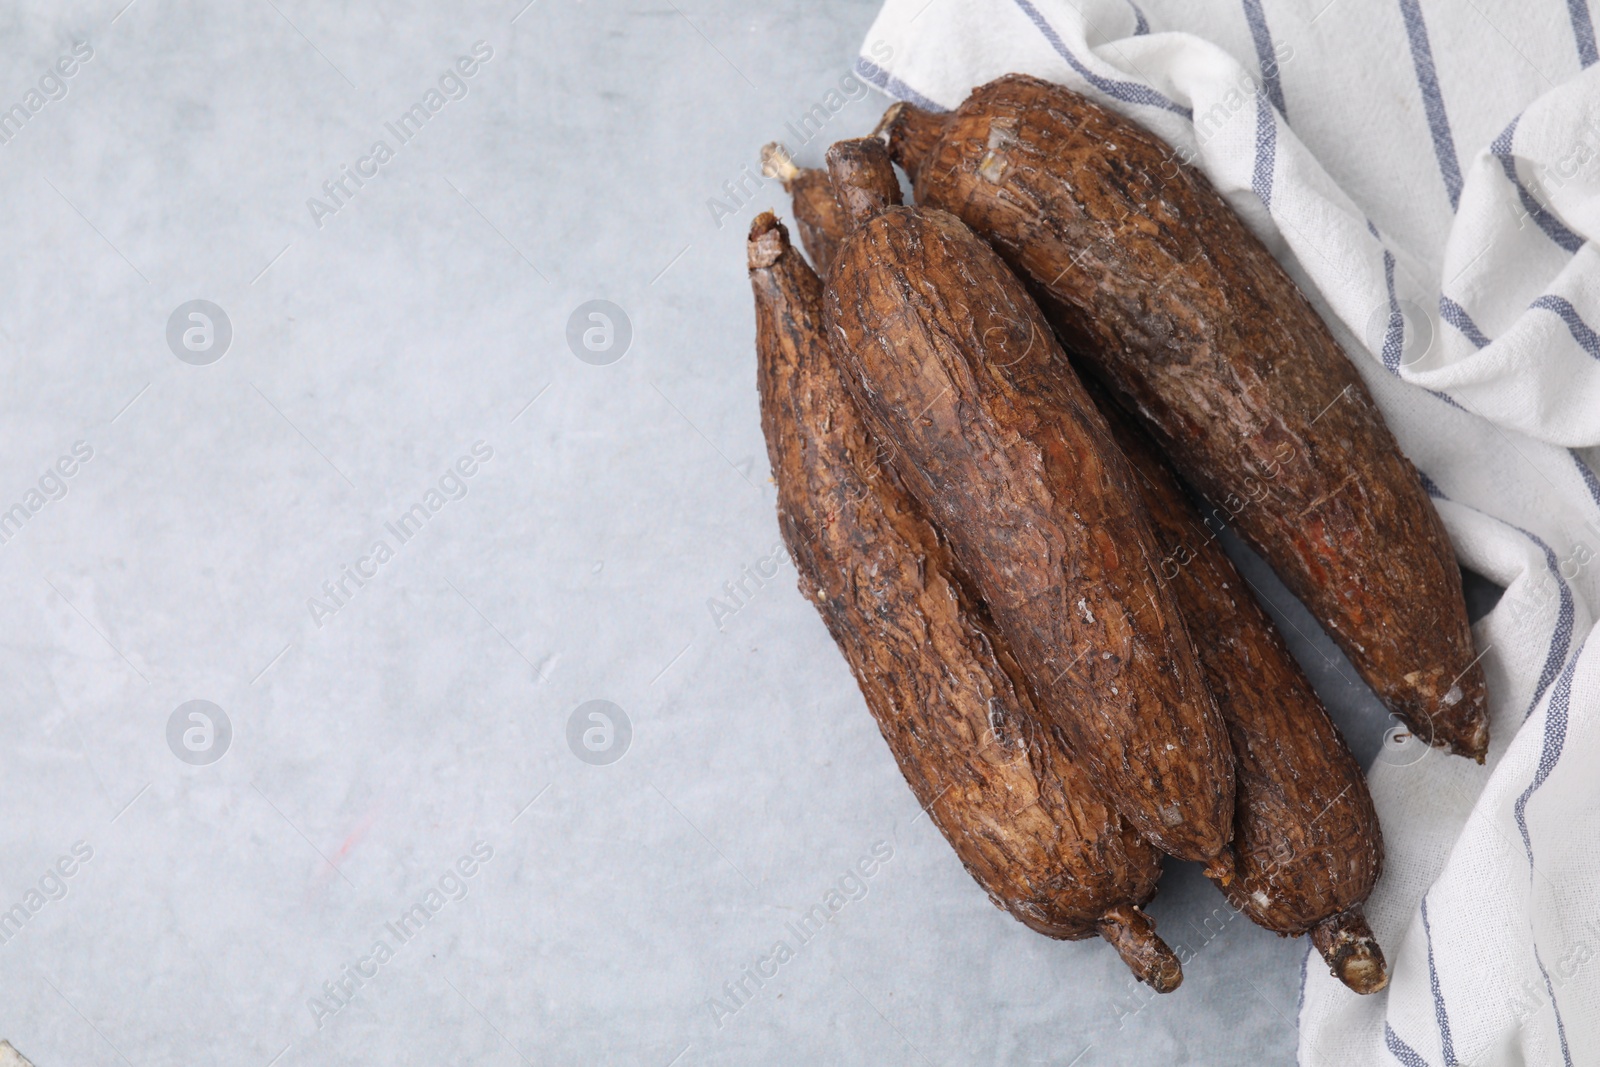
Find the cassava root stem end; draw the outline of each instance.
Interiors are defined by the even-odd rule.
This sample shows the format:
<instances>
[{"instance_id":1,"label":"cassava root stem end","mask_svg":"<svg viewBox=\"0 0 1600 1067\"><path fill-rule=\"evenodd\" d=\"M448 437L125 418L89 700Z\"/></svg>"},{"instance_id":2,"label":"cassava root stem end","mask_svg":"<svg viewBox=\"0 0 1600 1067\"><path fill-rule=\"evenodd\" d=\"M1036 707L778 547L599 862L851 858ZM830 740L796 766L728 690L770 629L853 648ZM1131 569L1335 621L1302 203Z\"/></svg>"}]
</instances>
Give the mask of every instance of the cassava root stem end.
<instances>
[{"instance_id":1,"label":"cassava root stem end","mask_svg":"<svg viewBox=\"0 0 1600 1067\"><path fill-rule=\"evenodd\" d=\"M1379 992L1388 985L1389 975L1383 952L1362 914L1355 909L1328 917L1311 929L1311 940L1329 966L1331 974L1356 993L1367 994Z\"/></svg>"},{"instance_id":2,"label":"cassava root stem end","mask_svg":"<svg viewBox=\"0 0 1600 1067\"><path fill-rule=\"evenodd\" d=\"M762 173L781 182L788 191L792 182L800 172L800 168L794 163L787 147L780 142L771 142L763 147L760 153Z\"/></svg>"},{"instance_id":3,"label":"cassava root stem end","mask_svg":"<svg viewBox=\"0 0 1600 1067\"><path fill-rule=\"evenodd\" d=\"M771 266L783 253L788 244L787 231L771 211L761 213L752 223L747 244L747 259L749 269L763 269Z\"/></svg>"},{"instance_id":4,"label":"cassava root stem end","mask_svg":"<svg viewBox=\"0 0 1600 1067\"><path fill-rule=\"evenodd\" d=\"M946 126L946 118L902 101L894 104L885 112L872 134L888 146L891 156L910 173L915 173L923 160L940 140Z\"/></svg>"},{"instance_id":5,"label":"cassava root stem end","mask_svg":"<svg viewBox=\"0 0 1600 1067\"><path fill-rule=\"evenodd\" d=\"M1231 848L1225 848L1209 860L1204 871L1206 877L1213 880L1220 886L1226 887L1232 883L1236 872L1236 859Z\"/></svg>"},{"instance_id":6,"label":"cassava root stem end","mask_svg":"<svg viewBox=\"0 0 1600 1067\"><path fill-rule=\"evenodd\" d=\"M901 190L887 148L882 141L871 137L839 141L829 148L827 155L827 169L833 185L835 194L852 226L857 226L880 214L887 208L901 203Z\"/></svg>"},{"instance_id":7,"label":"cassava root stem end","mask_svg":"<svg viewBox=\"0 0 1600 1067\"><path fill-rule=\"evenodd\" d=\"M1174 952L1156 933L1153 921L1139 908L1130 904L1119 904L1107 910L1098 921L1100 935L1112 945L1135 976L1159 993L1168 993L1178 989L1183 979L1181 964Z\"/></svg>"}]
</instances>

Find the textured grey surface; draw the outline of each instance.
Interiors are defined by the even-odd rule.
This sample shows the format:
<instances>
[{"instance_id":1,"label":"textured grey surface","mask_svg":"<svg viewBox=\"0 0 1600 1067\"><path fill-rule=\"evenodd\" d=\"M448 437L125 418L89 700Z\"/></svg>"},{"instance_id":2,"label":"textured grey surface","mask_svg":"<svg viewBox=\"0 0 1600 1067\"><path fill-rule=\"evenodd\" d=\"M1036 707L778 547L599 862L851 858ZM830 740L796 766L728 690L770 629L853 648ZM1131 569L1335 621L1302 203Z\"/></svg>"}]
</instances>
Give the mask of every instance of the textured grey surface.
<instances>
[{"instance_id":1,"label":"textured grey surface","mask_svg":"<svg viewBox=\"0 0 1600 1067\"><path fill-rule=\"evenodd\" d=\"M1248 926L1191 867L1171 870L1153 910L1164 936L1193 954L1182 990L1159 1000L1137 990L1106 945L1045 941L990 906L919 811L788 566L715 622L710 602L770 554L778 538L756 405L742 233L758 209L783 204L774 184L729 198L763 141L782 137L810 164L827 140L869 129L885 101L841 83L875 9L871 3L621 5L608 3L318 5L302 0L216 4L10 4L0 15L0 106L20 101L80 39L94 52L0 151L0 354L0 507L22 504L27 518L1 543L0 908L21 904L27 917L0 933L0 1029L42 1067L102 1064L336 1064L1290 1063L1302 947ZM1255 565L1289 637L1365 760L1377 753L1387 720L1300 609ZM209 366L178 360L166 341L169 314L195 298L220 305L233 326L229 350ZM632 347L609 366L580 361L567 345L569 315L594 298L626 310ZM633 727L627 754L603 766L569 746L569 716L587 700L614 701ZM385 129L481 39L494 54L406 145ZM893 854L804 946L788 928L873 847ZM306 202L382 138L395 154L319 226ZM741 1005L725 991L782 939L798 950ZM201 699L222 709L232 741L208 740L180 706ZM439 508L409 541L386 528L433 489ZM377 574L315 612L307 601L356 564ZM349 964L373 972L337 1012L325 989ZM785 125L836 101L822 137L801 145ZM418 902L438 906L404 942L389 926ZM67 479L46 472L79 441L93 452ZM394 558L360 564L381 538ZM393 958L361 964L381 939Z\"/></svg>"}]
</instances>

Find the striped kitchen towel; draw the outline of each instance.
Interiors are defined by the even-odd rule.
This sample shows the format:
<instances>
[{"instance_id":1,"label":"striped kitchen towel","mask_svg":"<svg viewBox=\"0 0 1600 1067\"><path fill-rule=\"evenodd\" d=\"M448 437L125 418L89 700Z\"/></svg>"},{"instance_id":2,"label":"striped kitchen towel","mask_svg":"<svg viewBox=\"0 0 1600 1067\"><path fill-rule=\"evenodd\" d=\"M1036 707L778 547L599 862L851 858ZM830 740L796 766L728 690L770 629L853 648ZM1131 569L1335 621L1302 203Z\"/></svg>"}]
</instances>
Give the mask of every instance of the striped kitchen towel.
<instances>
[{"instance_id":1,"label":"striped kitchen towel","mask_svg":"<svg viewBox=\"0 0 1600 1067\"><path fill-rule=\"evenodd\" d=\"M1394 969L1386 994L1358 998L1316 966L1306 968L1299 1026L1303 1064L1600 1064L1600 706L1600 641L1589 641L1600 601L1600 260L1600 68L1587 0L1479 0L1450 4L1392 0L888 0L864 42L857 70L889 94L938 110L954 108L974 86L1017 70L1063 83L1155 131L1204 172L1309 294L1366 379L1402 447L1424 474L1463 565L1508 588L1498 606L1474 628L1490 685L1495 740L1487 769L1436 754L1405 767L1381 761L1370 774L1387 844L1387 871L1366 910Z\"/></svg>"}]
</instances>

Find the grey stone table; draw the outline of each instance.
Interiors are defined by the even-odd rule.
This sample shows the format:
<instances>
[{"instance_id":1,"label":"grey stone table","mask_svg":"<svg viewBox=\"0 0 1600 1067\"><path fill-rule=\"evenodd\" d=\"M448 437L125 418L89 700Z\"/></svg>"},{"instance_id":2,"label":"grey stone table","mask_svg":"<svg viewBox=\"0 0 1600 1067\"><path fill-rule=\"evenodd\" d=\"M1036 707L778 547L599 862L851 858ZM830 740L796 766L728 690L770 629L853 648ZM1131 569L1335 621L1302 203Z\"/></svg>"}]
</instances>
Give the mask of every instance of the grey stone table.
<instances>
[{"instance_id":1,"label":"grey stone table","mask_svg":"<svg viewBox=\"0 0 1600 1067\"><path fill-rule=\"evenodd\" d=\"M781 137L809 164L831 139L868 130L885 101L847 77L873 4L369 3L35 2L1 12L0 215L8 239L0 270L0 627L0 1031L40 1067L105 1064L953 1064L1289 1063L1303 948L1248 926L1191 868L1174 867L1152 909L1165 935L1192 956L1180 993L1143 996L1105 945L1046 941L991 907L912 800L821 623L773 555L778 536L757 412L742 234L756 211L784 201L754 170L760 144ZM1293 642L1365 759L1376 753L1384 718L1300 609L1255 566ZM818 902L836 908L825 925L801 919Z\"/></svg>"}]
</instances>

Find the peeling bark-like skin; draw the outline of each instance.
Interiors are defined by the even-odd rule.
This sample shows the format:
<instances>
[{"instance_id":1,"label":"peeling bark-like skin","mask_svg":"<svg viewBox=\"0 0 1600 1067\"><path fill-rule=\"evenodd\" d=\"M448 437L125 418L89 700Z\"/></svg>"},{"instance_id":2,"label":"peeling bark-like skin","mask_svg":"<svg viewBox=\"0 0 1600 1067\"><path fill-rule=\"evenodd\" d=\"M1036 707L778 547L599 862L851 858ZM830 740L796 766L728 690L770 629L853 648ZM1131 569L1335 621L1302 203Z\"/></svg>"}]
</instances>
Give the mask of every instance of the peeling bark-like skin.
<instances>
[{"instance_id":1,"label":"peeling bark-like skin","mask_svg":"<svg viewBox=\"0 0 1600 1067\"><path fill-rule=\"evenodd\" d=\"M1161 558L1156 571L1169 582L1186 620L1212 693L1229 730L1235 762L1234 878L1223 890L1231 904L1261 926L1286 936L1318 931L1313 940L1336 975L1358 993L1376 992L1388 983L1384 957L1358 909L1374 887L1382 862L1381 831L1363 773L1279 634L1145 432L1101 388L1089 388L1134 472L1152 520Z\"/></svg>"},{"instance_id":2,"label":"peeling bark-like skin","mask_svg":"<svg viewBox=\"0 0 1600 1067\"><path fill-rule=\"evenodd\" d=\"M1046 709L1119 812L1149 840L1174 856L1208 862L1225 877L1234 803L1229 744L1171 593L1154 579L1154 540L1130 470L1027 292L995 254L951 215L893 205L892 169L879 142L841 142L829 151L830 176L853 225L828 276L825 305L828 334L856 400L877 438L893 448L892 464L953 547ZM884 193L876 206L866 194L874 188Z\"/></svg>"},{"instance_id":3,"label":"peeling bark-like skin","mask_svg":"<svg viewBox=\"0 0 1600 1067\"><path fill-rule=\"evenodd\" d=\"M940 117L897 104L881 125L893 155L911 174L918 203L952 212L991 244L1030 285L1056 330L1153 432L1164 450L1208 500L1233 512L1235 525L1322 623L1387 706L1424 739L1482 762L1488 741L1485 681L1476 661L1459 575L1442 522L1349 360L1303 294L1209 184L1149 132L1062 87L1013 74L979 87L955 113Z\"/></svg>"},{"instance_id":4,"label":"peeling bark-like skin","mask_svg":"<svg viewBox=\"0 0 1600 1067\"><path fill-rule=\"evenodd\" d=\"M846 231L846 223L826 172L820 169L797 167L782 144L775 142L764 147L761 154L764 173L779 180L791 197L792 206L803 246L819 275L825 275L836 252L838 242Z\"/></svg>"},{"instance_id":5,"label":"peeling bark-like skin","mask_svg":"<svg viewBox=\"0 0 1600 1067\"><path fill-rule=\"evenodd\" d=\"M1061 735L1038 714L1029 690L980 604L968 591L944 542L891 471L850 400L823 331L822 284L789 243L785 229L767 212L754 221L749 242L749 266L757 313L758 377L763 425L778 492L779 523L800 577L800 589L816 606L854 672L870 710L916 797L994 902L1036 931L1064 940L1105 936L1140 978L1165 993L1181 982L1179 962L1138 907L1155 893L1160 855L1104 802L1085 768L1070 758Z\"/></svg>"}]
</instances>

